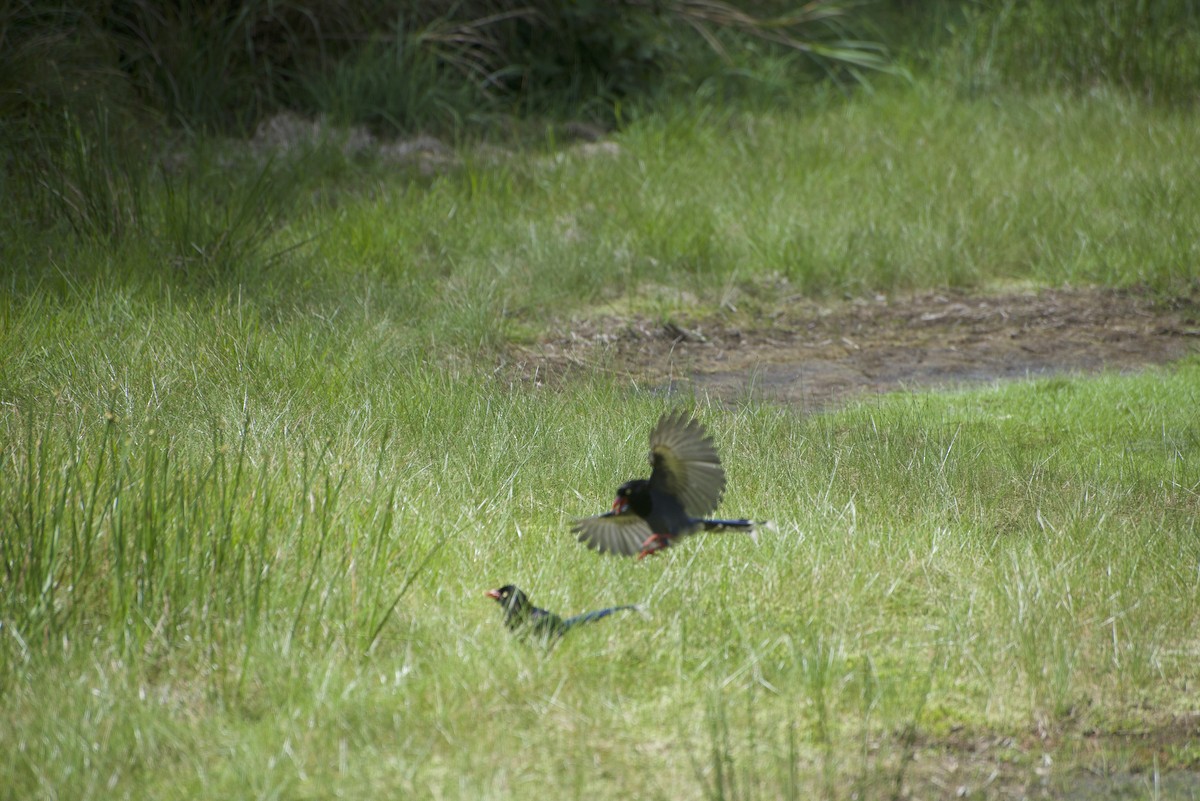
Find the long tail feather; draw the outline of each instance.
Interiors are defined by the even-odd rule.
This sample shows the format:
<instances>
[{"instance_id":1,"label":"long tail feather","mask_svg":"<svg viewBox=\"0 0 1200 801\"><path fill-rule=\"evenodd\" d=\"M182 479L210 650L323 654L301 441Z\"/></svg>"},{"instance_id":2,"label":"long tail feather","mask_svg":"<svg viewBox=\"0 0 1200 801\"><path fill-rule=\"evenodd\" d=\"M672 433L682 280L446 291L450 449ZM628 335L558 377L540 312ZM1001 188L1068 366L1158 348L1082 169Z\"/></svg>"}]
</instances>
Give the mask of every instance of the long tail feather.
<instances>
[{"instance_id":1,"label":"long tail feather","mask_svg":"<svg viewBox=\"0 0 1200 801\"><path fill-rule=\"evenodd\" d=\"M624 610L641 611L641 608L635 605L622 605L581 614L564 620L561 629L564 632L577 625L596 621L608 616L616 612Z\"/></svg>"},{"instance_id":2,"label":"long tail feather","mask_svg":"<svg viewBox=\"0 0 1200 801\"><path fill-rule=\"evenodd\" d=\"M754 521L743 519L729 520L731 519L706 519L700 521L705 531L738 530L752 530L756 524Z\"/></svg>"},{"instance_id":3,"label":"long tail feather","mask_svg":"<svg viewBox=\"0 0 1200 801\"><path fill-rule=\"evenodd\" d=\"M756 522L746 519L706 519L698 521L705 532L721 531L741 531L747 533L757 545L758 541L756 529Z\"/></svg>"}]
</instances>

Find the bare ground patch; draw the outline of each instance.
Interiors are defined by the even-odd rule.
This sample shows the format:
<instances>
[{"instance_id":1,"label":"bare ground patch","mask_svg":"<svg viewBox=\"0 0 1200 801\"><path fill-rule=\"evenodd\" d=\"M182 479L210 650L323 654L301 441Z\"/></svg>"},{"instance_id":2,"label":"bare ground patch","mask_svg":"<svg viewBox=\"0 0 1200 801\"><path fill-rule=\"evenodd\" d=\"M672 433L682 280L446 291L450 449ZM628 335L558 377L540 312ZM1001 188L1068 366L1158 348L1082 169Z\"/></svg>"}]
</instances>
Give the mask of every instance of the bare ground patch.
<instances>
[{"instance_id":1,"label":"bare ground patch","mask_svg":"<svg viewBox=\"0 0 1200 801\"><path fill-rule=\"evenodd\" d=\"M1039 728L1018 736L974 734L962 729L937 738L918 737L907 757L909 763L902 770L904 791L898 797L1018 799L1045 799L1049 801L1131 801L1144 798L1200 799L1200 768L1196 747L1200 733L1200 714L1190 713L1152 717L1139 727L1099 729L1068 723L1061 727Z\"/></svg>"},{"instance_id":2,"label":"bare ground patch","mask_svg":"<svg viewBox=\"0 0 1200 801\"><path fill-rule=\"evenodd\" d=\"M752 397L813 410L824 409L858 395L1101 370L1130 371L1175 360L1200 350L1200 300L1195 296L1169 299L1136 290L1058 289L982 295L962 292L936 292L823 304L781 294L760 304L766 309L754 314L733 310L705 316L679 316L667 320L609 315L576 322L536 345L513 348L509 365L526 380L553 383L579 371L607 370L660 387L690 387L729 403Z\"/></svg>"}]
</instances>

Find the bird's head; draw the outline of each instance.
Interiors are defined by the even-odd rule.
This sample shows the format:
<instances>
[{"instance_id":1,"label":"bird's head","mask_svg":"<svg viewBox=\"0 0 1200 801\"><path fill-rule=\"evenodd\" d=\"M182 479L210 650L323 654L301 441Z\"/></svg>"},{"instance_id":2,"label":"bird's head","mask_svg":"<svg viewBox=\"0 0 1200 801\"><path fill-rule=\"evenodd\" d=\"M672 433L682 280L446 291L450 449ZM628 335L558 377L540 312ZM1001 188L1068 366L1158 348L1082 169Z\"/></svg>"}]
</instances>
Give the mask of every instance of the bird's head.
<instances>
[{"instance_id":1,"label":"bird's head","mask_svg":"<svg viewBox=\"0 0 1200 801\"><path fill-rule=\"evenodd\" d=\"M613 514L620 514L626 512L629 508L632 501L635 496L646 491L647 483L644 479L635 479L627 482L618 487L615 498L613 502L611 510Z\"/></svg>"},{"instance_id":2,"label":"bird's head","mask_svg":"<svg viewBox=\"0 0 1200 801\"><path fill-rule=\"evenodd\" d=\"M528 599L524 592L512 584L487 591L486 595L494 599L508 612L515 612L524 608L528 603Z\"/></svg>"}]
</instances>

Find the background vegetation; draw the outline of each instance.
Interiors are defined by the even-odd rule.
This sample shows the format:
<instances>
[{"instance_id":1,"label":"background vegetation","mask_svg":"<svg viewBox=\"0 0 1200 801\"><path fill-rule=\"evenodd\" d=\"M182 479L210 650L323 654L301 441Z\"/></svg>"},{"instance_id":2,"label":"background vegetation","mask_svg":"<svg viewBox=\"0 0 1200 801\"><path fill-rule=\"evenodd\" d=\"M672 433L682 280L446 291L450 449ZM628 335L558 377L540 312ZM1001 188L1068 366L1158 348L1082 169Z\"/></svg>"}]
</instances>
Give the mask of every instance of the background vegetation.
<instances>
[{"instance_id":1,"label":"background vegetation","mask_svg":"<svg viewBox=\"0 0 1200 801\"><path fill-rule=\"evenodd\" d=\"M1135 375L1072 377L951 393L894 395L816 417L750 400L734 406L644 391L606 365L555 388L515 379L507 348L598 313L760 315L792 293L829 298L937 287L1143 286L1170 303L1194 295L1200 263L1200 50L1193 2L722 4L665 2L395 4L7 3L0 7L0 565L1 788L15 797L448 797L881 798L968 793L1187 795L1195 789L1200 467L1197 360ZM776 521L757 550L739 538L703 538L643 564L595 557L567 535L570 518L604 509L614 484L643 470L645 431L673 404L692 405L715 435L732 479L723 510ZM646 604L650 617L607 619L546 654L511 641L483 590L512 581L564 614L621 601ZM258 127L284 113L327 120L274 141ZM420 133L440 137L414 156L399 148Z\"/></svg>"}]
</instances>

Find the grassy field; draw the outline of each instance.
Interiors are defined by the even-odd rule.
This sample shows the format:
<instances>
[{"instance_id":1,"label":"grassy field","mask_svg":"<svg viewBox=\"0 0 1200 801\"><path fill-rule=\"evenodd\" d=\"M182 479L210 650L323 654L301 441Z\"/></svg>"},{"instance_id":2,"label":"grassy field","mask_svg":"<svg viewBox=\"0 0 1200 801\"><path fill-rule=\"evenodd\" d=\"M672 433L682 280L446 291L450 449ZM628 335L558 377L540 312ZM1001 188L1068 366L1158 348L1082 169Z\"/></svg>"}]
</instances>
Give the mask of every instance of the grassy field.
<instances>
[{"instance_id":1,"label":"grassy field","mask_svg":"<svg viewBox=\"0 0 1200 801\"><path fill-rule=\"evenodd\" d=\"M433 177L368 154L348 158L333 143L266 161L239 143L208 143L177 172L137 172L115 142L70 142L37 196L16 199L0 212L0 533L4 588L0 596L0 798L141 798L755 798L1034 797L1192 798L1200 795L1200 529L1200 360L1135 374L1067 377L936 394L894 394L814 417L767 404L664 396L597 372L551 388L515 381L502 366L509 342L533 340L593 314L754 313L781 292L828 298L951 286L982 291L1011 284L1145 286L1165 299L1194 293L1200 272L1200 131L1194 110L1145 102L1115 90L985 92L926 78L846 99L811 93L796 108L716 110L700 101L639 118L614 137L614 153L552 147L511 152L466 145ZM574 542L569 520L606 509L617 483L644 472L647 431L664 408L692 407L714 434L731 479L722 512L774 521L757 548L743 537L701 537L645 562L600 557ZM621 602L645 604L647 615L614 617L575 632L550 654L512 640L483 590L512 582L564 615Z\"/></svg>"},{"instance_id":2,"label":"grassy field","mask_svg":"<svg viewBox=\"0 0 1200 801\"><path fill-rule=\"evenodd\" d=\"M541 790L557 797L730 797L889 796L899 782L929 791L929 772L984 792L1036 780L1047 754L1055 766L1046 781L1066 785L1079 766L1106 772L1194 769L1198 754L1176 719L1197 709L1198 537L1198 371L1195 363L1141 376L1047 381L945 396L899 396L826 416L803 418L785 409L698 407L723 447L732 481L725 509L775 520L758 549L740 537L699 539L647 563L600 558L571 541L567 519L603 508L609 484L642 470L643 435L664 403L606 385L542 392L454 380L432 369L425 382L379 379L353 405L329 404L342 424L305 414L286 398L252 404L244 434L202 417L195 427L52 422L52 415L6 414L8 538L6 616L6 780L16 797L332 796L494 797ZM538 602L565 612L618 602L645 603L650 616L608 620L574 634L549 656L510 639L484 589L512 580L528 588ZM306 404L325 408L326 396L310 391ZM1120 732L1150 731L1151 744Z\"/></svg>"}]
</instances>

